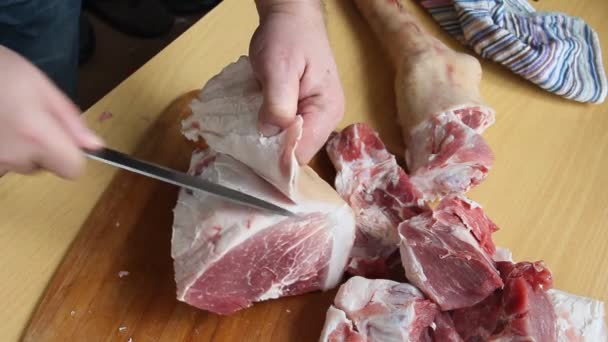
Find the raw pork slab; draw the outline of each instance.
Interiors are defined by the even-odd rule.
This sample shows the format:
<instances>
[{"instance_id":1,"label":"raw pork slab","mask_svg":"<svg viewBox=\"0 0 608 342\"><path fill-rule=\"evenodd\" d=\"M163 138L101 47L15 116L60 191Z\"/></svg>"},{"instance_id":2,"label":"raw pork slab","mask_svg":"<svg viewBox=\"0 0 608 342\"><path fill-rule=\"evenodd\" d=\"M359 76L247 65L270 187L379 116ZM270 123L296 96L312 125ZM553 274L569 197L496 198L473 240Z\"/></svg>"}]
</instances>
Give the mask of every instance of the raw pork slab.
<instances>
[{"instance_id":1,"label":"raw pork slab","mask_svg":"<svg viewBox=\"0 0 608 342\"><path fill-rule=\"evenodd\" d=\"M422 200L422 194L416 190L403 170L397 163L395 157L388 152L376 132L369 126L363 123L357 123L344 128L341 132L331 137L327 144L326 149L331 160L337 171L335 186L338 192L353 209L356 215L357 231L355 241L347 271L355 275L380 278L391 278L391 260L399 262L398 247L400 240L397 229L399 223L424 211L430 210Z\"/></svg>"},{"instance_id":2,"label":"raw pork slab","mask_svg":"<svg viewBox=\"0 0 608 342\"><path fill-rule=\"evenodd\" d=\"M344 342L348 341L385 342L426 341L428 337L428 330L438 312L437 306L425 298L421 292L409 284L380 279L372 280L361 277L355 276L341 286L334 301L334 305L328 310L326 323L321 336L320 342Z\"/></svg>"},{"instance_id":3,"label":"raw pork slab","mask_svg":"<svg viewBox=\"0 0 608 342\"><path fill-rule=\"evenodd\" d=\"M228 314L249 306L254 302L317 290L335 288L341 279L354 240L355 225L353 212L339 195L310 168L299 166L295 160L294 150L300 137L302 121L298 118L290 128L273 137L263 137L255 130L261 95L247 58L241 58L210 81L203 89L198 100L193 103L193 115L182 123L185 134L192 139L203 137L210 147L208 151L194 153L189 172L200 177L259 197L289 209L298 215L289 218L231 203L205 193L181 191L175 208L172 246L178 299L200 308L221 314Z\"/></svg>"},{"instance_id":4,"label":"raw pork slab","mask_svg":"<svg viewBox=\"0 0 608 342\"><path fill-rule=\"evenodd\" d=\"M433 211L421 214L401 223L399 229L402 240L400 246L401 256L407 279L436 303L445 311L472 306L486 298L498 288L502 287L503 283L491 257L480 245L470 227L474 226L484 230L492 231L486 216L462 206L462 201L449 198Z\"/></svg>"},{"instance_id":5,"label":"raw pork slab","mask_svg":"<svg viewBox=\"0 0 608 342\"><path fill-rule=\"evenodd\" d=\"M495 121L494 111L485 105L480 95L481 66L474 57L453 50L427 32L413 15L404 9L399 0L355 0L356 5L384 47L396 72L395 89L399 122L402 128L402 136L407 147L406 158L413 182L429 201L445 195L462 193L481 182L485 177L493 162L492 153L480 134Z\"/></svg>"}]
</instances>

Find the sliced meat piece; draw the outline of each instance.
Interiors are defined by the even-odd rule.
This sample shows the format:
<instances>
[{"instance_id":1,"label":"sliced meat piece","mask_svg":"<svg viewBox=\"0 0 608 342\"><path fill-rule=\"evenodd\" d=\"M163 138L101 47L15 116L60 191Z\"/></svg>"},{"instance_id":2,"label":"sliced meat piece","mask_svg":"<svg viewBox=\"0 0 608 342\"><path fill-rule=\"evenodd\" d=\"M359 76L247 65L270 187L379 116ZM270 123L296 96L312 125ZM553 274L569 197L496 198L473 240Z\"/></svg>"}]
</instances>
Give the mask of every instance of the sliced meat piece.
<instances>
[{"instance_id":1,"label":"sliced meat piece","mask_svg":"<svg viewBox=\"0 0 608 342\"><path fill-rule=\"evenodd\" d=\"M529 341L548 342L557 341L557 327L555 311L552 303L547 293L552 284L551 273L541 262L521 262L514 264L510 262L498 262L497 266L501 273L504 283L504 289L498 290L482 302L472 307L456 310L452 314L453 321L458 332L465 341Z\"/></svg>"},{"instance_id":2,"label":"sliced meat piece","mask_svg":"<svg viewBox=\"0 0 608 342\"><path fill-rule=\"evenodd\" d=\"M244 163L290 198L296 200L298 195L295 189L299 168L294 152L295 147L301 136L303 122L299 115L291 126L272 137L264 137L257 130L258 112L262 102L261 89L254 75L248 58L243 56L222 70L222 72L208 81L191 105L193 114L182 122L182 133L191 140L203 138L212 149L218 152L227 154Z\"/></svg>"},{"instance_id":3,"label":"sliced meat piece","mask_svg":"<svg viewBox=\"0 0 608 342\"><path fill-rule=\"evenodd\" d=\"M385 342L426 341L428 337L428 330L438 312L437 306L429 300L425 299L421 292L409 284L380 279L372 280L355 276L341 286L334 301L334 305L328 313L328 318L337 316L334 310L343 311L345 318L341 319L332 318L327 320L321 341L332 341L323 338L332 327L341 326L335 322L350 321L352 329L369 342L381 341Z\"/></svg>"},{"instance_id":4,"label":"sliced meat piece","mask_svg":"<svg viewBox=\"0 0 608 342\"><path fill-rule=\"evenodd\" d=\"M355 242L347 271L352 274L369 277L390 278L390 263L397 251L400 240L397 229L400 222L429 209L421 199L422 194L416 190L403 170L397 163L395 157L388 152L376 132L366 124L359 123L348 126L328 141L326 149L333 164L337 171L335 186L338 192L353 209L356 215L357 229Z\"/></svg>"},{"instance_id":5,"label":"sliced meat piece","mask_svg":"<svg viewBox=\"0 0 608 342\"><path fill-rule=\"evenodd\" d=\"M502 287L503 283L491 257L481 248L478 242L464 225L451 220L446 222L441 215L433 213L424 213L403 222L399 227L402 240L400 246L401 256L407 279L436 303L445 311L473 306L487 297L498 288Z\"/></svg>"},{"instance_id":6,"label":"sliced meat piece","mask_svg":"<svg viewBox=\"0 0 608 342\"><path fill-rule=\"evenodd\" d=\"M549 289L547 293L554 307L557 318L557 342L583 342L608 341L608 330L605 323L605 310L603 302L590 298L579 296L555 289Z\"/></svg>"},{"instance_id":7,"label":"sliced meat piece","mask_svg":"<svg viewBox=\"0 0 608 342\"><path fill-rule=\"evenodd\" d=\"M464 124L452 112L445 112L434 116L423 122L411 130L411 139L406 152L406 160L411 173L412 182L423 193L426 200L433 200L449 194L460 194L466 192L471 188L484 180L493 163L494 157L491 150L480 134Z\"/></svg>"},{"instance_id":8,"label":"sliced meat piece","mask_svg":"<svg viewBox=\"0 0 608 342\"><path fill-rule=\"evenodd\" d=\"M430 331L430 335L433 342L463 342L463 340L456 330L455 326L450 314L447 312L442 312L435 317L434 325Z\"/></svg>"},{"instance_id":9,"label":"sliced meat piece","mask_svg":"<svg viewBox=\"0 0 608 342\"><path fill-rule=\"evenodd\" d=\"M496 224L489 219L479 204L461 195L451 195L443 198L435 210L436 214L446 222L462 223L473 235L479 243L480 247L487 252L489 256L493 256L496 252L496 248L492 240L492 234L498 230Z\"/></svg>"},{"instance_id":10,"label":"sliced meat piece","mask_svg":"<svg viewBox=\"0 0 608 342\"><path fill-rule=\"evenodd\" d=\"M293 127L272 138L261 137L255 128L261 96L259 87L254 90L252 73L247 59L241 58L208 83L199 97L203 102L193 105L194 115L183 123L187 134L191 136L203 136L210 148L206 152L194 152L189 172L204 179L254 195L295 212L297 216L285 217L235 204L205 193L181 191L175 208L172 246L178 299L200 308L221 314L227 314L249 306L254 302L312 291L334 288L341 280L355 236L355 223L352 211L339 195L310 168L296 165L294 152L302 121L297 120ZM245 156L237 149L238 144L247 145L248 152ZM212 129L205 128L202 124L208 124Z\"/></svg>"},{"instance_id":11,"label":"sliced meat piece","mask_svg":"<svg viewBox=\"0 0 608 342\"><path fill-rule=\"evenodd\" d=\"M492 164L492 154L480 134L495 121L494 111L483 103L479 89L482 71L479 63L474 57L452 50L425 30L414 16L407 12L398 0L355 0L357 6L384 47L396 72L395 88L399 121L407 148L406 158L413 181L428 199L435 199L449 193L461 193L481 182Z\"/></svg>"}]
</instances>

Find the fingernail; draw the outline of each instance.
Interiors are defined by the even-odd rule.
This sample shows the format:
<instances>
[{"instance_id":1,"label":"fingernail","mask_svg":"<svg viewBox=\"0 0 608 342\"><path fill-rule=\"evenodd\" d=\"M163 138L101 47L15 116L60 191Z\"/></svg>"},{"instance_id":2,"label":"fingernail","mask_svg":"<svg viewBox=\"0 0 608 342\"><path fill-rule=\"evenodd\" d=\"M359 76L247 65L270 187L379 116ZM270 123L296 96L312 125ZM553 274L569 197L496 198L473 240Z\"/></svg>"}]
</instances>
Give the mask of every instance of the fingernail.
<instances>
[{"instance_id":1,"label":"fingernail","mask_svg":"<svg viewBox=\"0 0 608 342\"><path fill-rule=\"evenodd\" d=\"M280 127L270 124L262 124L260 128L260 131L263 135L268 137L273 136L279 133L280 133L281 129Z\"/></svg>"},{"instance_id":2,"label":"fingernail","mask_svg":"<svg viewBox=\"0 0 608 342\"><path fill-rule=\"evenodd\" d=\"M87 139L87 143L93 147L101 147L105 145L104 141L102 139L92 132L88 131L86 139Z\"/></svg>"}]
</instances>

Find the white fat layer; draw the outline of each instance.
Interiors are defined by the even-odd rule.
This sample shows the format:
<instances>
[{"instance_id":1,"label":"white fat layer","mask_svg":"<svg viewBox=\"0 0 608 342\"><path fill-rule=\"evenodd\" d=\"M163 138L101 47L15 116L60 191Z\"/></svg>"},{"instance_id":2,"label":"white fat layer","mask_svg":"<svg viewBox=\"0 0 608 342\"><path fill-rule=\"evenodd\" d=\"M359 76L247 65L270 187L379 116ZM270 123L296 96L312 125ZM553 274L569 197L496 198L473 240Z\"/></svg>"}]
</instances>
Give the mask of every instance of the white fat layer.
<instances>
[{"instance_id":1,"label":"white fat layer","mask_svg":"<svg viewBox=\"0 0 608 342\"><path fill-rule=\"evenodd\" d=\"M345 323L352 327L353 323L346 316L344 312L331 305L326 314L325 324L320 337L319 342L333 342L329 340L330 335L337 329L340 324Z\"/></svg>"},{"instance_id":2,"label":"white fat layer","mask_svg":"<svg viewBox=\"0 0 608 342\"><path fill-rule=\"evenodd\" d=\"M574 340L578 342L595 342L608 341L608 334L605 322L605 310L603 302L590 298L579 296L555 289L550 289L547 292L553 304L557 318L558 336L558 342L568 342Z\"/></svg>"},{"instance_id":3,"label":"white fat layer","mask_svg":"<svg viewBox=\"0 0 608 342\"><path fill-rule=\"evenodd\" d=\"M411 340L410 331L416 319L415 305L417 301L424 300L424 296L420 291L410 284L380 279L371 279L355 276L342 285L337 294L334 303L337 308L343 311L348 319L352 320L359 333L365 336L371 341L401 342Z\"/></svg>"},{"instance_id":4,"label":"white fat layer","mask_svg":"<svg viewBox=\"0 0 608 342\"><path fill-rule=\"evenodd\" d=\"M496 247L496 250L493 256L494 261L498 261L496 262L503 261L514 262L513 259L512 253L509 249L502 247Z\"/></svg>"},{"instance_id":5,"label":"white fat layer","mask_svg":"<svg viewBox=\"0 0 608 342\"><path fill-rule=\"evenodd\" d=\"M415 217L400 224L398 229L400 238L400 252L402 263L406 272L407 276L410 280L417 279L415 280L421 282L426 282L427 278L425 274L422 266L418 259L415 255L411 246L407 243L407 239L400 233L405 225L416 224L414 223L424 219L421 217Z\"/></svg>"},{"instance_id":6,"label":"white fat layer","mask_svg":"<svg viewBox=\"0 0 608 342\"><path fill-rule=\"evenodd\" d=\"M227 154L244 163L290 198L296 199L295 185L299 167L294 153L296 145L302 134L303 119L298 116L292 125L275 136L265 137L260 134L257 127L258 112L263 100L261 88L255 78L248 57L241 57L238 61L228 66L205 85L197 99L192 102L191 107L193 114L182 123L182 130L188 138L195 140L203 137L210 148L220 153Z\"/></svg>"}]
</instances>

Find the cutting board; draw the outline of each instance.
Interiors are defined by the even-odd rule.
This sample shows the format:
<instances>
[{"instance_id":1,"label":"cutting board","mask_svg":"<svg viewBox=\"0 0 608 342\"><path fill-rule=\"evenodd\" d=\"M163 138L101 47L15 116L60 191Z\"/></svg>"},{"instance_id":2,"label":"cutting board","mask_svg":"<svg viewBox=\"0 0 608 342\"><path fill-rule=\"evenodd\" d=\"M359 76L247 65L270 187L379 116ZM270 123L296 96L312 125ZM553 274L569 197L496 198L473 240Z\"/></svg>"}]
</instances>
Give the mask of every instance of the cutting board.
<instances>
[{"instance_id":1,"label":"cutting board","mask_svg":"<svg viewBox=\"0 0 608 342\"><path fill-rule=\"evenodd\" d=\"M335 291L321 292L260 303L229 316L220 316L203 311L177 301L170 250L171 230L173 218L172 211L177 199L178 188L130 172L118 172L86 221L49 285L24 334L24 340L33 342L54 341L265 341L314 341L318 339L325 319L325 313L334 298ZM182 137L179 130L179 121L190 113L188 105L194 96L193 91L177 99L164 112L146 135L145 139L136 152L137 156L176 169L187 170L193 145ZM332 166L323 152L311 164L326 180L334 177Z\"/></svg>"}]
</instances>

